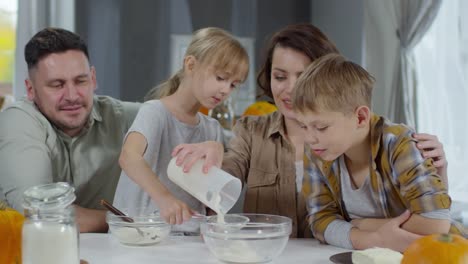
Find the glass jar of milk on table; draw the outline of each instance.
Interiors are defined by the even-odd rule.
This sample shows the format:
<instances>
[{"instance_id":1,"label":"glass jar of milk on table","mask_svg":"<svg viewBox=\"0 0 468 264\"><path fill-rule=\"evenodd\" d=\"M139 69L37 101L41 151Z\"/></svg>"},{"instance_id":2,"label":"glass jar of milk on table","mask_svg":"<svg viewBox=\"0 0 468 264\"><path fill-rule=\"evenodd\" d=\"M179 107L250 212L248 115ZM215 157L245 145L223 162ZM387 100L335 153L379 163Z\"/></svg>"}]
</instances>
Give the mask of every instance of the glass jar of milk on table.
<instances>
[{"instance_id":1,"label":"glass jar of milk on table","mask_svg":"<svg viewBox=\"0 0 468 264\"><path fill-rule=\"evenodd\" d=\"M61 182L36 186L27 189L23 194L24 202L23 206L26 219L23 226L22 235L22 256L23 264L61 264L65 263L75 264L79 264L78 234L72 202L75 200L74 188L66 183Z\"/></svg>"}]
</instances>

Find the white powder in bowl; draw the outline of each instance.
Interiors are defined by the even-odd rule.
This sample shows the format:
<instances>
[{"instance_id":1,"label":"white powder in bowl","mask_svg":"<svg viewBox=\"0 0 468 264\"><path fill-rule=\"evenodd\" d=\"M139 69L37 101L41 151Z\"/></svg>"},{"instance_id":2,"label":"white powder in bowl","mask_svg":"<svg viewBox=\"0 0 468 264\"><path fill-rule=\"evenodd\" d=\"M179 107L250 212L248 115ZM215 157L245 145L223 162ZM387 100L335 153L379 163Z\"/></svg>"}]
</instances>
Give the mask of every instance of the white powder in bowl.
<instances>
[{"instance_id":1,"label":"white powder in bowl","mask_svg":"<svg viewBox=\"0 0 468 264\"><path fill-rule=\"evenodd\" d=\"M248 242L240 240L232 240L226 248L218 247L215 248L215 255L220 256L221 259L233 262L241 263L262 262L266 260L265 257L258 255L256 251L251 247Z\"/></svg>"},{"instance_id":2,"label":"white powder in bowl","mask_svg":"<svg viewBox=\"0 0 468 264\"><path fill-rule=\"evenodd\" d=\"M111 233L123 244L130 245L135 246L133 245L141 246L146 245L150 245L158 243L164 239L169 235L170 231L170 227L139 227L140 232L139 233L136 227L110 226Z\"/></svg>"}]
</instances>

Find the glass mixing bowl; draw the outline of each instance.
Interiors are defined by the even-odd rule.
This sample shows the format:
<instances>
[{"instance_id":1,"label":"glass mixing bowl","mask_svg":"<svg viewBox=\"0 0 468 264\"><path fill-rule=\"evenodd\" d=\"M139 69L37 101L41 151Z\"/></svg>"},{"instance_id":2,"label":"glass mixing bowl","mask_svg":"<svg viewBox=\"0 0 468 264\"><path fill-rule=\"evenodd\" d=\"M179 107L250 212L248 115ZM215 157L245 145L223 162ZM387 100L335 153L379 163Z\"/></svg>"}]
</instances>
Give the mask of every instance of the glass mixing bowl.
<instances>
[{"instance_id":1,"label":"glass mixing bowl","mask_svg":"<svg viewBox=\"0 0 468 264\"><path fill-rule=\"evenodd\" d=\"M237 214L248 218L248 222L234 225L218 222L218 216L212 216L208 217L206 222L201 223L201 232L204 238L204 242L215 257L222 261L237 263L250 263L269 262L282 253L288 241L292 228L292 222L290 218L276 215L256 214Z\"/></svg>"},{"instance_id":2,"label":"glass mixing bowl","mask_svg":"<svg viewBox=\"0 0 468 264\"><path fill-rule=\"evenodd\" d=\"M106 218L109 228L110 233L122 244L132 246L146 246L158 243L168 237L171 231L171 225L167 224L158 214L143 214L123 216L117 216L110 212L107 212ZM128 216L133 220L133 222L128 222Z\"/></svg>"}]
</instances>

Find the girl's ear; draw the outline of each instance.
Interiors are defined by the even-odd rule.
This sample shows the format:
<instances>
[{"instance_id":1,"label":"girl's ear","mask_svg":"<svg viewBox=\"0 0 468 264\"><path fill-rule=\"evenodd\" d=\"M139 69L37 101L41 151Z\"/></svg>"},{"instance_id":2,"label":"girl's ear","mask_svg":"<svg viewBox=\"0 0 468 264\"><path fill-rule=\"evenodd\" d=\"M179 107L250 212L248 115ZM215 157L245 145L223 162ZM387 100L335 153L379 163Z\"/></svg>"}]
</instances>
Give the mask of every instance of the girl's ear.
<instances>
[{"instance_id":1,"label":"girl's ear","mask_svg":"<svg viewBox=\"0 0 468 264\"><path fill-rule=\"evenodd\" d=\"M193 55L189 55L184 58L184 68L186 71L191 72L193 71L197 62L196 58Z\"/></svg>"},{"instance_id":2,"label":"girl's ear","mask_svg":"<svg viewBox=\"0 0 468 264\"><path fill-rule=\"evenodd\" d=\"M356 108L355 113L356 114L358 123L357 124L358 127L365 127L369 122L371 116L371 112L368 106L358 106L360 107Z\"/></svg>"}]
</instances>

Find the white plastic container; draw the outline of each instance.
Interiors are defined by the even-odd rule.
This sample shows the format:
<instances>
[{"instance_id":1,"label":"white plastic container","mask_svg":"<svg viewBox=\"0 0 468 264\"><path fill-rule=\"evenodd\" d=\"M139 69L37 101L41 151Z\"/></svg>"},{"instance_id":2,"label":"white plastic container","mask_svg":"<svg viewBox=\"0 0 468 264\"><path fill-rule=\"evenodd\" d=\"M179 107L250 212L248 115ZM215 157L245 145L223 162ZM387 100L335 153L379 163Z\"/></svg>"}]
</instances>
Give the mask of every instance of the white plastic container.
<instances>
[{"instance_id":1,"label":"white plastic container","mask_svg":"<svg viewBox=\"0 0 468 264\"><path fill-rule=\"evenodd\" d=\"M79 264L78 232L75 220L74 210L71 204L75 199L74 188L67 183L59 182L31 187L25 191L23 195L24 201L23 205L26 219L23 225L22 234L22 258L23 264Z\"/></svg>"},{"instance_id":2,"label":"white plastic container","mask_svg":"<svg viewBox=\"0 0 468 264\"><path fill-rule=\"evenodd\" d=\"M197 161L188 173L183 173L183 168L176 165L176 158L173 158L168 165L167 172L168 178L207 206L214 210L218 214L224 215L234 206L240 195L242 187L241 183L239 179L220 169L213 166L206 174L202 172L202 168L204 160Z\"/></svg>"}]
</instances>

